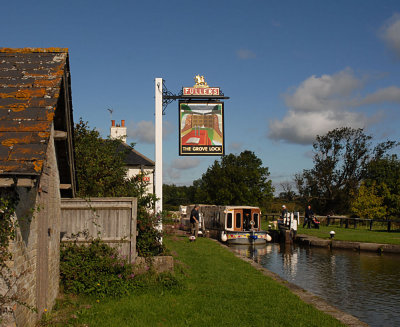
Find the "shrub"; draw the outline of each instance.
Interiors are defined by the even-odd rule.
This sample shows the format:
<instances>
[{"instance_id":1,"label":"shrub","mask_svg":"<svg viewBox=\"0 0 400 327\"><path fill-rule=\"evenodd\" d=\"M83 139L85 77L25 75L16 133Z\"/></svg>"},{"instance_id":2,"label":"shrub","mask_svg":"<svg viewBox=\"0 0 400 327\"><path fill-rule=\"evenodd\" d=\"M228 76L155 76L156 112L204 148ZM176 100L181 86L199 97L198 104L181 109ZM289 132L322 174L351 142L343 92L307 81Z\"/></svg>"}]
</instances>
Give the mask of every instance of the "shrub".
<instances>
[{"instance_id":1,"label":"shrub","mask_svg":"<svg viewBox=\"0 0 400 327\"><path fill-rule=\"evenodd\" d=\"M138 218L137 223L138 235L136 241L138 256L145 257L161 255L165 253L165 246L161 243L162 236L162 232L155 227L159 224L161 218L161 214L153 215L142 209L143 210L138 209Z\"/></svg>"},{"instance_id":2,"label":"shrub","mask_svg":"<svg viewBox=\"0 0 400 327\"><path fill-rule=\"evenodd\" d=\"M111 296L115 297L127 294L134 288L134 274L133 265L125 259L120 257L117 249L112 248L99 240L95 239L87 246L74 243L70 244L65 244L61 245L60 270L61 283L65 293L95 295L100 297Z\"/></svg>"},{"instance_id":3,"label":"shrub","mask_svg":"<svg viewBox=\"0 0 400 327\"><path fill-rule=\"evenodd\" d=\"M112 248L100 240L96 239L91 241L89 245L79 245L75 243L65 244L61 244L60 270L61 284L65 293L81 294L99 297L119 297L129 294L134 291L138 291L151 288L161 289L167 291L175 289L180 289L182 286L179 280L172 273L155 274L149 265L147 274L135 275L133 264L128 262L128 260L120 256L117 249Z\"/></svg>"}]
</instances>

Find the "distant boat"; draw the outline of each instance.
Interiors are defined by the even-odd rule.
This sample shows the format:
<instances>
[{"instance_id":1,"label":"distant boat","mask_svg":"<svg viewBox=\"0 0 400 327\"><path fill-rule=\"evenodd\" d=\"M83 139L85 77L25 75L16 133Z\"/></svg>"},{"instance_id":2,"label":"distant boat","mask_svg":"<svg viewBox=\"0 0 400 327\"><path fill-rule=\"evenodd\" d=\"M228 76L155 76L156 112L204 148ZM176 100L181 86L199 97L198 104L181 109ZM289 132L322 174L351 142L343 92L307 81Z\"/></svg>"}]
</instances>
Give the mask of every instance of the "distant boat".
<instances>
[{"instance_id":1,"label":"distant boat","mask_svg":"<svg viewBox=\"0 0 400 327\"><path fill-rule=\"evenodd\" d=\"M271 236L265 231L261 230L261 212L260 208L251 206L235 206L199 205L199 235L208 233L211 237L230 244L264 244L272 240ZM181 206L181 225L187 229L190 225L190 214L195 205L189 205L187 206Z\"/></svg>"}]
</instances>

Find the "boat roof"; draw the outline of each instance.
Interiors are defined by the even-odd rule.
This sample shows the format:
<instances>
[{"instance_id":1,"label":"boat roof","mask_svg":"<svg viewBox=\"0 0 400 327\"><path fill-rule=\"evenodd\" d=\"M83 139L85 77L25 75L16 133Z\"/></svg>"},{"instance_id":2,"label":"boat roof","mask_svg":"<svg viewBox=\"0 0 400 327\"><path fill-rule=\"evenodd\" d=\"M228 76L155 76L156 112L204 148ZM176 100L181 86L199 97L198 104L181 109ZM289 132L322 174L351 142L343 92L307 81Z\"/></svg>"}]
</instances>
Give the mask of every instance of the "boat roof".
<instances>
[{"instance_id":1,"label":"boat roof","mask_svg":"<svg viewBox=\"0 0 400 327\"><path fill-rule=\"evenodd\" d=\"M201 207L207 206L209 207L213 206L221 208L224 208L229 210L238 209L259 209L260 211L260 208L255 206L236 205L221 205L203 204L198 204L200 208ZM190 206L194 206L194 204L190 204L192 205L187 205Z\"/></svg>"},{"instance_id":2,"label":"boat roof","mask_svg":"<svg viewBox=\"0 0 400 327\"><path fill-rule=\"evenodd\" d=\"M245 206L241 205L241 206L230 205L228 206L222 206L220 207L225 207L227 209L260 209L259 207L251 206Z\"/></svg>"}]
</instances>

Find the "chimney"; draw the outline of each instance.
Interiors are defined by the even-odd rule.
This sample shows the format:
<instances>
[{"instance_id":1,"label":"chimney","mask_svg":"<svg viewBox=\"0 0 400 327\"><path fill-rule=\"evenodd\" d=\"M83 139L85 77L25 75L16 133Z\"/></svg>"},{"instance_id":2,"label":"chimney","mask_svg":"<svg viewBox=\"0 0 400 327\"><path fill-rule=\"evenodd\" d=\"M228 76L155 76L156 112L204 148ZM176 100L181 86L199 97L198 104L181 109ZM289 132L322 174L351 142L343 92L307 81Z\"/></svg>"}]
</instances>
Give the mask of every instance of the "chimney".
<instances>
[{"instance_id":1,"label":"chimney","mask_svg":"<svg viewBox=\"0 0 400 327\"><path fill-rule=\"evenodd\" d=\"M125 120L121 120L121 127L119 124L115 124L115 120L112 120L112 125L110 128L110 137L113 139L121 139L125 144L127 140L127 129L125 126Z\"/></svg>"}]
</instances>

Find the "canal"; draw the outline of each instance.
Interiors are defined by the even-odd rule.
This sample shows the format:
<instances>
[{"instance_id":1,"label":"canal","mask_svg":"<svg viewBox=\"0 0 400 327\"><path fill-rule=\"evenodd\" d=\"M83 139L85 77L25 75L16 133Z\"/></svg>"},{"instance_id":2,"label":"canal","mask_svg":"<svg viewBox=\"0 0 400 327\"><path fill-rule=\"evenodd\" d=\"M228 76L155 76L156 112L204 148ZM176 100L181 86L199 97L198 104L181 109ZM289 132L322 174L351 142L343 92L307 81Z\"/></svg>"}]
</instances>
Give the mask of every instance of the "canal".
<instances>
[{"instance_id":1,"label":"canal","mask_svg":"<svg viewBox=\"0 0 400 327\"><path fill-rule=\"evenodd\" d=\"M235 247L235 251L253 259L264 267L285 279L319 296L340 309L353 315L373 327L392 326L400 326L400 255L379 254L364 252L360 253L346 250L331 250L323 248L313 248L296 246L286 247L282 244L270 243L265 246L254 249L250 247Z\"/></svg>"}]
</instances>

